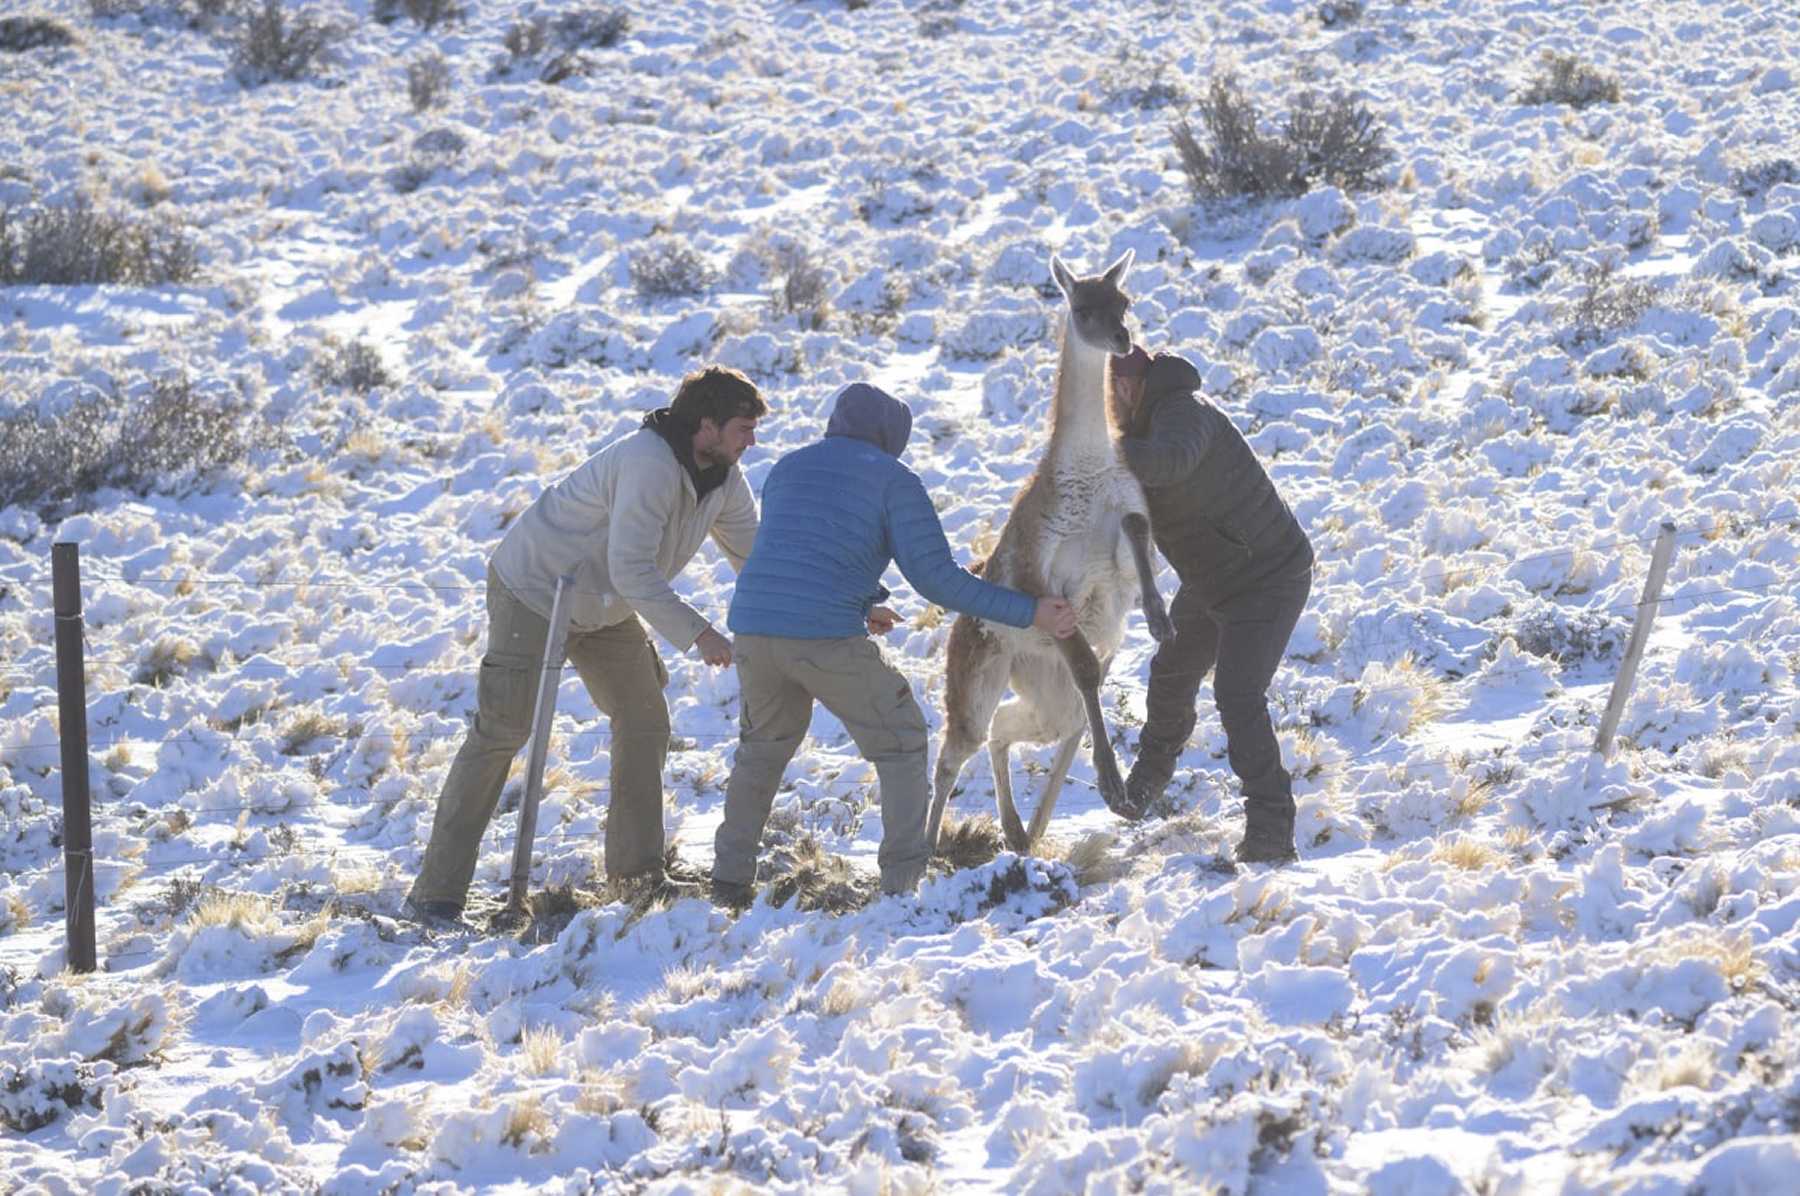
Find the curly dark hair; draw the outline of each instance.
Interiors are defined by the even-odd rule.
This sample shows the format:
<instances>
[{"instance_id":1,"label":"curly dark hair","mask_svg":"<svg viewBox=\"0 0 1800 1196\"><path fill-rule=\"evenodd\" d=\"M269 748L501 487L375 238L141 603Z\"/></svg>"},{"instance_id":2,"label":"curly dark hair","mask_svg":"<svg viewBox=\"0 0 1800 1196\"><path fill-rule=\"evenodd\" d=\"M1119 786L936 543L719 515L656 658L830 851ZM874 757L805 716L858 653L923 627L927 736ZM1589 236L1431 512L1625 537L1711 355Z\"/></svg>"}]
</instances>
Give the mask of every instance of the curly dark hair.
<instances>
[{"instance_id":1,"label":"curly dark hair","mask_svg":"<svg viewBox=\"0 0 1800 1196\"><path fill-rule=\"evenodd\" d=\"M768 412L768 406L754 383L743 373L730 367L711 366L686 374L671 401L671 409L677 417L697 427L703 419L722 425L734 417L760 418Z\"/></svg>"}]
</instances>

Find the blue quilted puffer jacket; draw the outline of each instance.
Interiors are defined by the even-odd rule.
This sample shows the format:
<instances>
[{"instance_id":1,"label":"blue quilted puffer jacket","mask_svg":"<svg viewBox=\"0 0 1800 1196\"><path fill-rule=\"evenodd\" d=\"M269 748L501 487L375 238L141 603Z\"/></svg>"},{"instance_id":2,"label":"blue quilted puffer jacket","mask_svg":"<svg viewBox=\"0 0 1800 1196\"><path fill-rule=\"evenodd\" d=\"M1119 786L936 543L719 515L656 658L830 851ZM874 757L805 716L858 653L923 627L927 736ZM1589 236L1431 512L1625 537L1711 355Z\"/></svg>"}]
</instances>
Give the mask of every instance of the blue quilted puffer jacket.
<instances>
[{"instance_id":1,"label":"blue quilted puffer jacket","mask_svg":"<svg viewBox=\"0 0 1800 1196\"><path fill-rule=\"evenodd\" d=\"M738 576L727 623L732 633L803 639L837 638L866 635L866 612L888 594L879 581L891 560L919 595L952 611L1018 627L1030 626L1037 606L1034 597L985 582L956 564L922 480L898 459L911 432L911 410L873 385L853 384L839 394L823 440L783 456L770 470L762 491L761 519L750 556Z\"/></svg>"}]
</instances>

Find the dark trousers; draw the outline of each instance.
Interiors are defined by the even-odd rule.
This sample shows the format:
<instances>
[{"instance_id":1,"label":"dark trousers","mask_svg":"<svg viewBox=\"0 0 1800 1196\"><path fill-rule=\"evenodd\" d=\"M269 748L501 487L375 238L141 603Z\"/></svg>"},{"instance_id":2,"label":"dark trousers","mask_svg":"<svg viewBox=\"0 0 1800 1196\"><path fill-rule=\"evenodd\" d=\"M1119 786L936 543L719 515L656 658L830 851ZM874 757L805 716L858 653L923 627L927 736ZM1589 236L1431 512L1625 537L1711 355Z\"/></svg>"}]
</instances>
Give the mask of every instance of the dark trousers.
<instances>
[{"instance_id":1,"label":"dark trousers","mask_svg":"<svg viewBox=\"0 0 1800 1196\"><path fill-rule=\"evenodd\" d=\"M1182 583L1169 610L1177 635L1160 646L1152 661L1147 696L1147 716L1140 740L1140 757L1159 754L1172 763L1187 743L1196 722L1196 691L1209 672L1214 672L1214 699L1227 738L1229 763L1240 781L1247 804L1292 806L1291 776L1284 767L1268 708L1267 691L1311 590L1311 569L1250 588L1218 602L1209 602L1193 584Z\"/></svg>"}]
</instances>

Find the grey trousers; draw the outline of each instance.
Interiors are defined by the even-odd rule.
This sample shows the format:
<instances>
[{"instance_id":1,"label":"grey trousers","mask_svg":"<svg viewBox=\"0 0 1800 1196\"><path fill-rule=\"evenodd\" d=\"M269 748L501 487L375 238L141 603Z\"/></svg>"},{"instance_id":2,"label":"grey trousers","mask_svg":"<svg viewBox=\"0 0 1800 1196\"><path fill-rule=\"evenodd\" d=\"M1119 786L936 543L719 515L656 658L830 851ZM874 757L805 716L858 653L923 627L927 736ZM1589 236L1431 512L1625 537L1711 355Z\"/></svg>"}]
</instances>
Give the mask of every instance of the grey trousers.
<instances>
[{"instance_id":1,"label":"grey trousers","mask_svg":"<svg viewBox=\"0 0 1800 1196\"><path fill-rule=\"evenodd\" d=\"M1176 636L1161 645L1152 660L1147 691L1147 716L1140 738L1140 753L1162 753L1171 759L1184 748L1196 723L1196 695L1201 681L1214 669L1214 699L1227 740L1229 763L1240 781L1247 805L1292 807L1291 777L1282 765L1279 745L1268 711L1267 691L1311 590L1311 572L1279 580L1210 605L1193 585L1182 585L1170 606Z\"/></svg>"},{"instance_id":2,"label":"grey trousers","mask_svg":"<svg viewBox=\"0 0 1800 1196\"><path fill-rule=\"evenodd\" d=\"M480 840L492 816L514 757L528 740L549 624L509 591L490 567L487 580L488 640L479 670L477 714L452 764L438 801L430 839L411 893L413 900L464 903L478 860ZM608 807L605 825L605 867L610 876L628 876L659 867L663 856L662 775L671 726L663 690L668 674L639 621L634 618L598 631L569 634L566 652L597 707L609 717L612 733Z\"/></svg>"},{"instance_id":3,"label":"grey trousers","mask_svg":"<svg viewBox=\"0 0 1800 1196\"><path fill-rule=\"evenodd\" d=\"M878 774L883 825L878 861L884 892L911 892L923 876L931 853L925 837L929 810L927 725L907 679L885 661L877 644L865 637L817 640L740 635L735 639L734 654L740 680L740 742L726 793L724 818L715 838L714 879L735 883L753 884L762 833L784 771L806 734L815 699L839 719Z\"/></svg>"}]
</instances>

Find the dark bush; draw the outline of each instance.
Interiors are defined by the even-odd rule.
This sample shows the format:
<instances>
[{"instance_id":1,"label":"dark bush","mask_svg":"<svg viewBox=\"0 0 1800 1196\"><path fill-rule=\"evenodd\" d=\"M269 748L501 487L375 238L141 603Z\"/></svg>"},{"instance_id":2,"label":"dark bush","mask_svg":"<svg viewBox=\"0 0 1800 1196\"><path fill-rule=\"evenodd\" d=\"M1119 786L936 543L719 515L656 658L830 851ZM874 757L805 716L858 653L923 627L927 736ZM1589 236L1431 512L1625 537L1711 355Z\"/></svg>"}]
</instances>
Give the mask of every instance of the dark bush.
<instances>
[{"instance_id":1,"label":"dark bush","mask_svg":"<svg viewBox=\"0 0 1800 1196\"><path fill-rule=\"evenodd\" d=\"M41 16L9 16L0 19L0 51L18 53L40 48L55 48L74 44L75 37L68 27L60 22Z\"/></svg>"},{"instance_id":2,"label":"dark bush","mask_svg":"<svg viewBox=\"0 0 1800 1196\"><path fill-rule=\"evenodd\" d=\"M324 352L312 362L313 377L320 385L345 388L364 394L372 390L394 385L394 379L387 371L379 351L366 341L361 339L347 343L327 340L323 347Z\"/></svg>"},{"instance_id":3,"label":"dark bush","mask_svg":"<svg viewBox=\"0 0 1800 1196\"><path fill-rule=\"evenodd\" d=\"M45 418L34 411L0 418L0 507L19 503L45 513L73 505L105 486L138 492L179 492L218 470L241 461L254 449L275 443L274 432L239 401L198 395L188 377L178 376L158 380L133 397L97 393Z\"/></svg>"},{"instance_id":4,"label":"dark bush","mask_svg":"<svg viewBox=\"0 0 1800 1196\"><path fill-rule=\"evenodd\" d=\"M624 9L604 7L565 13L555 19L553 29L557 42L567 50L578 50L592 48L611 48L630 30L630 16Z\"/></svg>"},{"instance_id":5,"label":"dark bush","mask_svg":"<svg viewBox=\"0 0 1800 1196\"><path fill-rule=\"evenodd\" d=\"M466 8L457 0L375 0L372 12L373 19L383 25L395 23L403 14L424 30L430 31L439 26L460 22L466 17Z\"/></svg>"},{"instance_id":6,"label":"dark bush","mask_svg":"<svg viewBox=\"0 0 1800 1196\"><path fill-rule=\"evenodd\" d=\"M1638 323L1656 300L1659 292L1655 284L1642 280L1619 277L1615 260L1608 258L1581 268L1577 276L1579 284L1573 299L1559 309L1560 342L1571 351L1596 346Z\"/></svg>"},{"instance_id":7,"label":"dark bush","mask_svg":"<svg viewBox=\"0 0 1800 1196\"><path fill-rule=\"evenodd\" d=\"M194 243L179 225L165 221L136 221L97 210L84 200L66 207L44 207L22 212L13 208L0 208L0 285L88 285L101 284L154 285L189 282L198 270L198 253Z\"/></svg>"},{"instance_id":8,"label":"dark bush","mask_svg":"<svg viewBox=\"0 0 1800 1196\"><path fill-rule=\"evenodd\" d=\"M824 327L829 317L829 304L826 294L828 277L824 269L817 265L803 246L798 246L783 256L784 277L773 298L773 306L778 315L795 315L801 327L816 330Z\"/></svg>"},{"instance_id":9,"label":"dark bush","mask_svg":"<svg viewBox=\"0 0 1800 1196\"><path fill-rule=\"evenodd\" d=\"M407 83L409 96L414 112L420 112L443 105L451 82L451 73L447 63L441 54L433 52L410 63L407 69Z\"/></svg>"},{"instance_id":10,"label":"dark bush","mask_svg":"<svg viewBox=\"0 0 1800 1196\"><path fill-rule=\"evenodd\" d=\"M1329 29L1350 25L1360 20L1363 14L1363 5L1360 0L1324 0L1315 11L1322 26Z\"/></svg>"},{"instance_id":11,"label":"dark bush","mask_svg":"<svg viewBox=\"0 0 1800 1196\"><path fill-rule=\"evenodd\" d=\"M641 298L647 300L703 294L713 283L712 272L700 255L685 245L671 241L665 241L632 255L629 262L630 275L634 286Z\"/></svg>"},{"instance_id":12,"label":"dark bush","mask_svg":"<svg viewBox=\"0 0 1800 1196\"><path fill-rule=\"evenodd\" d=\"M1583 62L1574 55L1545 51L1541 58L1539 72L1519 95L1519 103L1526 105L1561 104L1581 109L1599 102L1617 103L1621 97L1621 88L1617 79Z\"/></svg>"},{"instance_id":13,"label":"dark bush","mask_svg":"<svg viewBox=\"0 0 1800 1196\"><path fill-rule=\"evenodd\" d=\"M240 82L249 88L270 81L296 81L307 77L328 60L333 46L343 35L338 27L305 11L290 16L278 0L263 0L261 7L248 12L233 52L234 71Z\"/></svg>"},{"instance_id":14,"label":"dark bush","mask_svg":"<svg viewBox=\"0 0 1800 1196\"><path fill-rule=\"evenodd\" d=\"M923 0L915 10L919 31L922 36L932 39L942 38L956 31L964 0Z\"/></svg>"},{"instance_id":15,"label":"dark bush","mask_svg":"<svg viewBox=\"0 0 1800 1196\"><path fill-rule=\"evenodd\" d=\"M1764 161L1738 170L1734 177L1734 185L1741 194L1752 197L1757 196L1778 185L1800 183L1800 166L1791 158L1781 157Z\"/></svg>"},{"instance_id":16,"label":"dark bush","mask_svg":"<svg viewBox=\"0 0 1800 1196\"><path fill-rule=\"evenodd\" d=\"M1351 191L1379 186L1378 175L1394 158L1385 141L1385 132L1367 107L1342 91L1327 97L1309 91L1298 96L1275 136L1260 132L1257 111L1230 75L1214 79L1205 98L1199 101L1198 114L1206 145L1186 115L1173 122L1172 131L1183 168L1195 197L1290 197L1304 193L1317 183L1328 182Z\"/></svg>"}]
</instances>

